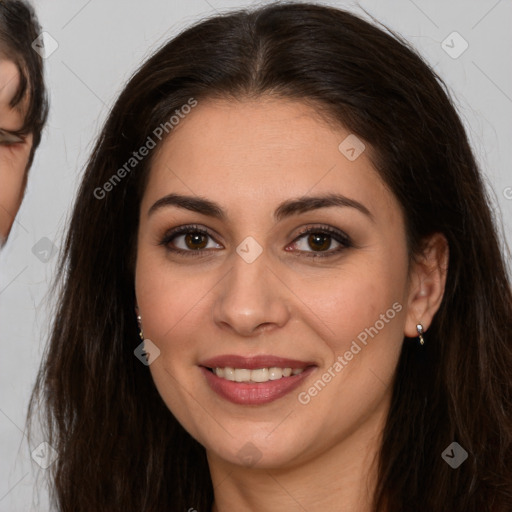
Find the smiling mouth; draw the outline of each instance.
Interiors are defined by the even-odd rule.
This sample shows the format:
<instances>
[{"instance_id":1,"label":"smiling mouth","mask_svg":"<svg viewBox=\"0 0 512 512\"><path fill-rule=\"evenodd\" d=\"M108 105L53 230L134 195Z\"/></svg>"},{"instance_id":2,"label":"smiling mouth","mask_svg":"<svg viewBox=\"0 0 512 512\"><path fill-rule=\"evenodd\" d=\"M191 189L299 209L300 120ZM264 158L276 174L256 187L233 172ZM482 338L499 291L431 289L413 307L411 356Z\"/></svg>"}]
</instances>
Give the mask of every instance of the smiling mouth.
<instances>
[{"instance_id":1,"label":"smiling mouth","mask_svg":"<svg viewBox=\"0 0 512 512\"><path fill-rule=\"evenodd\" d=\"M273 366L248 369L249 368L237 368L226 366L199 366L205 378L206 382L213 391L222 398L238 405L263 405L288 395L313 373L317 365L309 365L295 368Z\"/></svg>"},{"instance_id":2,"label":"smiling mouth","mask_svg":"<svg viewBox=\"0 0 512 512\"><path fill-rule=\"evenodd\" d=\"M301 374L306 368L285 368L273 367L253 369L223 367L217 367L213 368L206 368L220 378L229 381L243 383L265 383L265 382L278 380Z\"/></svg>"},{"instance_id":3,"label":"smiling mouth","mask_svg":"<svg viewBox=\"0 0 512 512\"><path fill-rule=\"evenodd\" d=\"M318 366L314 361L309 361L293 359L266 354L262 354L254 356L245 356L233 354L226 354L217 356L200 362L198 366L211 390L224 399L237 405L263 405L288 395L305 381L315 371Z\"/></svg>"}]
</instances>

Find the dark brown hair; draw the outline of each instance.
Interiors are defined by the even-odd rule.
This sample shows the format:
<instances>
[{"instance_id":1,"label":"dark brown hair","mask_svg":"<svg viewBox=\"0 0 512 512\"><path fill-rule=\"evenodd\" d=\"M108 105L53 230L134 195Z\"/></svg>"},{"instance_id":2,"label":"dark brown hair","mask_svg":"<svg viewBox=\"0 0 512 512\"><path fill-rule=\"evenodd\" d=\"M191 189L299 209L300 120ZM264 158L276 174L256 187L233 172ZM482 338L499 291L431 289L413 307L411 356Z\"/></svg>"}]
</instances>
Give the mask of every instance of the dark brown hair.
<instances>
[{"instance_id":1,"label":"dark brown hair","mask_svg":"<svg viewBox=\"0 0 512 512\"><path fill-rule=\"evenodd\" d=\"M19 87L9 106L14 107L20 103L28 93L29 97L28 108L25 115L23 127L15 133L22 135L33 133L33 142L28 164L30 168L35 152L40 143L42 130L46 121L48 113L48 99L44 83L43 60L39 53L33 49L32 44L42 31L33 8L29 3L22 0L0 0L0 56L15 63L20 75Z\"/></svg>"},{"instance_id":2,"label":"dark brown hair","mask_svg":"<svg viewBox=\"0 0 512 512\"><path fill-rule=\"evenodd\" d=\"M267 95L306 101L368 143L375 153L375 166L400 203L404 213L411 259L420 252L426 236L440 231L447 238L451 252L444 299L426 335L426 346L404 341L394 384L392 402L383 436L374 511L399 512L510 512L512 508L512 307L511 288L485 189L462 125L442 81L405 41L347 12L314 4L272 4L266 7L216 16L193 26L163 46L131 78L113 108L92 153L79 190L63 252L60 295L51 336L28 410L29 419L39 400L43 401L46 439L60 454L51 469L53 499L61 511L117 511L210 510L214 496L204 449L178 423L157 392L148 369L134 357L133 351L140 342L134 312L134 265L139 207L152 157L146 158L101 200L94 194L144 143L149 134L191 98L201 100L214 97L237 99ZM441 453L455 440L469 453L469 458L455 471L442 459Z\"/></svg>"}]
</instances>

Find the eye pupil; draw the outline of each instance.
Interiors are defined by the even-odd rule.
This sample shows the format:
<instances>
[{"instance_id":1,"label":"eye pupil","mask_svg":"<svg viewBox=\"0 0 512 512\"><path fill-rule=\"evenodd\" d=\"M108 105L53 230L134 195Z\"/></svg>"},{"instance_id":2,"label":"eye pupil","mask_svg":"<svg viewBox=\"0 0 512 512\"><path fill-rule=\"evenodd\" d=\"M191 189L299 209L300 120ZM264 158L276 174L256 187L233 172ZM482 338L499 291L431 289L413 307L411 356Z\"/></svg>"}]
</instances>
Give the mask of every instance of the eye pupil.
<instances>
[{"instance_id":1,"label":"eye pupil","mask_svg":"<svg viewBox=\"0 0 512 512\"><path fill-rule=\"evenodd\" d=\"M310 234L308 238L308 242L312 248L316 248L318 250L323 251L328 249L330 245L330 236L325 234L317 233L313 233L315 234Z\"/></svg>"},{"instance_id":2,"label":"eye pupil","mask_svg":"<svg viewBox=\"0 0 512 512\"><path fill-rule=\"evenodd\" d=\"M201 233L195 232L191 232L193 233L188 233L185 237L185 242L188 248L195 250L204 248L207 244L206 237ZM198 244L200 247L193 246ZM202 237L202 242L201 240Z\"/></svg>"}]
</instances>

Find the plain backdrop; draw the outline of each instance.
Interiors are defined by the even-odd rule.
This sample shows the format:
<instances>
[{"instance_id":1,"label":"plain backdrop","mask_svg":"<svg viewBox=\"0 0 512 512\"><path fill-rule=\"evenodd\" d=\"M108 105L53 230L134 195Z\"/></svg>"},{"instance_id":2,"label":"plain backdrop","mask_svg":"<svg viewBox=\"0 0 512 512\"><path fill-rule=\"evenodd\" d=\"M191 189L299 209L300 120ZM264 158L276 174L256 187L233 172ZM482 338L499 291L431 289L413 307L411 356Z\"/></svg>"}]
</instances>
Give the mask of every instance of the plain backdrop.
<instances>
[{"instance_id":1,"label":"plain backdrop","mask_svg":"<svg viewBox=\"0 0 512 512\"><path fill-rule=\"evenodd\" d=\"M38 0L35 5L43 28L58 47L45 60L51 107L48 124L30 174L27 193L8 242L0 254L0 480L0 512L48 510L47 495L44 487L35 495L36 481L42 485L45 471L32 460L30 453L38 445L28 446L24 432L26 409L48 334L51 301L50 288L70 210L86 159L111 105L132 73L155 48L193 22L217 12L264 3L239 0ZM512 2L504 0L433 0L366 0L359 2L332 1L323 3L346 8L367 18L364 9L412 43L450 87L492 194L504 241L512 238L512 85L511 32ZM457 56L467 43L467 50Z\"/></svg>"}]
</instances>

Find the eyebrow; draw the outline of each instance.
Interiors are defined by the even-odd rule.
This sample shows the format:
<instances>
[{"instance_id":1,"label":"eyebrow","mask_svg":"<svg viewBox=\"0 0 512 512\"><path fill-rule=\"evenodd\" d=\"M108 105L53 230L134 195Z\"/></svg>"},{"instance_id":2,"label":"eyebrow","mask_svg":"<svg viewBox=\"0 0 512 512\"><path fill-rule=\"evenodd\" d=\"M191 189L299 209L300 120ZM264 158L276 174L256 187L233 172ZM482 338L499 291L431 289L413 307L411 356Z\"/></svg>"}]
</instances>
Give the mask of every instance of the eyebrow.
<instances>
[{"instance_id":1,"label":"eyebrow","mask_svg":"<svg viewBox=\"0 0 512 512\"><path fill-rule=\"evenodd\" d=\"M280 221L295 214L299 214L318 209L328 207L348 207L356 209L374 221L374 217L367 207L355 200L339 194L334 193L317 196L305 196L284 201L277 208L274 213L274 220ZM154 203L148 211L148 217L163 208L173 206L189 210L204 215L213 217L220 220L226 220L227 215L220 205L207 199L191 196L172 193L161 198Z\"/></svg>"}]
</instances>

